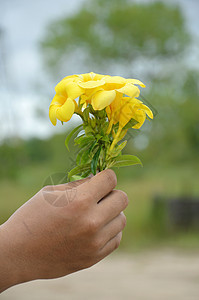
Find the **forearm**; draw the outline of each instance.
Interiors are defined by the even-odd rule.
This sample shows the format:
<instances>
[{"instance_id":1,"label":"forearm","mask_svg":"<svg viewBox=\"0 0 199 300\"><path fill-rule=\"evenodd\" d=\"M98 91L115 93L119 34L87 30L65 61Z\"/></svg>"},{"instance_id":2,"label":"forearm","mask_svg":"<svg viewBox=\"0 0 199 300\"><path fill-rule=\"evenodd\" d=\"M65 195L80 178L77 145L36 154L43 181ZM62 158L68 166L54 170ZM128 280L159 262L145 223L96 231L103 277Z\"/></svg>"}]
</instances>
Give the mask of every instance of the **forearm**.
<instances>
[{"instance_id":1,"label":"forearm","mask_svg":"<svg viewBox=\"0 0 199 300\"><path fill-rule=\"evenodd\" d=\"M19 275L18 269L17 271L17 266L16 262L17 262L14 257L15 255L15 248L11 237L10 234L6 228L6 225L1 225L0 228L0 293L12 286L15 285L20 282Z\"/></svg>"}]
</instances>

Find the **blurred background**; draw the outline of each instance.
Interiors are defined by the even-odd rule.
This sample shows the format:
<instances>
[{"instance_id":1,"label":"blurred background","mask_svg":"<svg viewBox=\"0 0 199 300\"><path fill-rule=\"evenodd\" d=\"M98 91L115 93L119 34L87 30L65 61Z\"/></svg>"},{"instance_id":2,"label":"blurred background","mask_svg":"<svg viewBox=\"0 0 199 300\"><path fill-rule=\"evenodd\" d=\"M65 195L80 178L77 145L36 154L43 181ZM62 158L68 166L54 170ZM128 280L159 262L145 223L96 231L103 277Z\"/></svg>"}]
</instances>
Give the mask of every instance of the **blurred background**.
<instances>
[{"instance_id":1,"label":"blurred background","mask_svg":"<svg viewBox=\"0 0 199 300\"><path fill-rule=\"evenodd\" d=\"M57 296L61 299L80 299L75 286L80 284L81 299L112 299L120 299L125 295L127 299L198 299L199 268L195 263L199 258L199 154L199 46L199 21L198 17L199 5L198 0L151 1L116 0L112 1L100 0L67 0L46 1L5 0L0 2L0 191L0 224L6 221L13 212L36 193L48 180L51 175L66 173L74 163L73 151L67 152L64 143L67 132L80 121L77 117L62 126L60 122L55 128L50 122L48 116L48 107L54 95L54 86L65 76L75 73L93 72L141 79L147 86L140 92L143 98L153 109L156 115L152 122L147 121L139 131L129 133L127 146L125 152L134 154L141 158L144 168L137 166L115 170L118 177L118 188L127 192L131 203L126 210L127 226L124 232L121 246L116 255L90 270L84 271L86 275L76 274L52 283L30 283L13 288L4 293L3 299L12 299L13 294L21 299L37 299L42 293L43 299ZM98 285L101 281L110 286L101 290ZM88 281L92 281L93 294L89 292ZM30 296L31 287L34 291ZM159 281L159 291L156 285Z\"/></svg>"}]
</instances>

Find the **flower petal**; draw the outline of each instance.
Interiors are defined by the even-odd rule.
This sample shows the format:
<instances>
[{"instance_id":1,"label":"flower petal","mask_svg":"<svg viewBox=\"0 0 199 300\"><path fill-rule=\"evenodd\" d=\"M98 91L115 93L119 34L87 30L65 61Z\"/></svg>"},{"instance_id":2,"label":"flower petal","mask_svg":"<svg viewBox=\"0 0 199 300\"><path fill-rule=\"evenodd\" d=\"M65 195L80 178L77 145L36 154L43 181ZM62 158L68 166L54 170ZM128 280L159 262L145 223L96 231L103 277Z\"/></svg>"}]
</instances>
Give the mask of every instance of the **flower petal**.
<instances>
[{"instance_id":1,"label":"flower petal","mask_svg":"<svg viewBox=\"0 0 199 300\"><path fill-rule=\"evenodd\" d=\"M79 104L81 105L87 102L88 100L88 96L84 95L82 95L80 99Z\"/></svg>"},{"instance_id":2,"label":"flower petal","mask_svg":"<svg viewBox=\"0 0 199 300\"><path fill-rule=\"evenodd\" d=\"M49 109L49 116L50 120L54 126L55 126L57 122L56 113L57 110L59 106L55 105L51 105Z\"/></svg>"},{"instance_id":3,"label":"flower petal","mask_svg":"<svg viewBox=\"0 0 199 300\"><path fill-rule=\"evenodd\" d=\"M68 98L64 104L60 107L57 109L56 113L57 119L59 119L61 121L66 122L70 120L75 110L75 107L74 100L73 100L70 98Z\"/></svg>"},{"instance_id":4,"label":"flower petal","mask_svg":"<svg viewBox=\"0 0 199 300\"><path fill-rule=\"evenodd\" d=\"M101 110L105 108L106 106L110 105L113 100L114 100L116 96L116 92L114 90L112 91L105 91L101 90L97 92L92 96L91 103L95 111L96 110Z\"/></svg>"},{"instance_id":5,"label":"flower petal","mask_svg":"<svg viewBox=\"0 0 199 300\"><path fill-rule=\"evenodd\" d=\"M142 103L142 108L145 112L150 118L151 119L153 119L153 113L150 108L143 104Z\"/></svg>"},{"instance_id":6,"label":"flower petal","mask_svg":"<svg viewBox=\"0 0 199 300\"><path fill-rule=\"evenodd\" d=\"M62 95L66 97L67 97L66 88L66 84L73 81L71 80L73 79L64 79L62 80L56 85L55 90L58 95Z\"/></svg>"},{"instance_id":7,"label":"flower petal","mask_svg":"<svg viewBox=\"0 0 199 300\"><path fill-rule=\"evenodd\" d=\"M120 93L125 94L130 97L138 97L140 93L140 91L138 87L133 85L129 83L126 84L126 85L119 89L116 89L116 91Z\"/></svg>"},{"instance_id":8,"label":"flower petal","mask_svg":"<svg viewBox=\"0 0 199 300\"><path fill-rule=\"evenodd\" d=\"M91 81L83 82L79 82L78 84L81 88L86 89L90 89L95 88L101 86L105 84L105 81L103 80L98 80L94 81L90 80Z\"/></svg>"},{"instance_id":9,"label":"flower petal","mask_svg":"<svg viewBox=\"0 0 199 300\"><path fill-rule=\"evenodd\" d=\"M146 115L144 111L142 110L137 110L134 118L138 123L133 126L132 128L137 129L141 128L141 127L144 123L146 119Z\"/></svg>"},{"instance_id":10,"label":"flower petal","mask_svg":"<svg viewBox=\"0 0 199 300\"><path fill-rule=\"evenodd\" d=\"M74 82L70 82L66 84L66 91L69 98L75 99L80 96L84 93L84 89L78 86L78 84Z\"/></svg>"},{"instance_id":11,"label":"flower petal","mask_svg":"<svg viewBox=\"0 0 199 300\"><path fill-rule=\"evenodd\" d=\"M63 105L65 103L66 99L66 97L62 96L60 96L56 94L53 99L50 105L50 106L53 105Z\"/></svg>"},{"instance_id":12,"label":"flower petal","mask_svg":"<svg viewBox=\"0 0 199 300\"><path fill-rule=\"evenodd\" d=\"M139 85L142 87L146 87L144 86L146 85L139 80L135 79L126 79L126 83L130 83L134 84Z\"/></svg>"}]
</instances>

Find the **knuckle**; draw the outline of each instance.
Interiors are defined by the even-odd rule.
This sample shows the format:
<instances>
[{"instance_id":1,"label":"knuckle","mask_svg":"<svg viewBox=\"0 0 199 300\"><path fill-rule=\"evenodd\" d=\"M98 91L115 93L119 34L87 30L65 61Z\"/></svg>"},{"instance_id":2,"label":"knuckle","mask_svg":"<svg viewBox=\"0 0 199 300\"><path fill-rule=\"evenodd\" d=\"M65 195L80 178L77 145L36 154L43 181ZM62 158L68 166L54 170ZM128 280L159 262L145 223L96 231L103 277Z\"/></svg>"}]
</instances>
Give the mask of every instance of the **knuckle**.
<instances>
[{"instance_id":1,"label":"knuckle","mask_svg":"<svg viewBox=\"0 0 199 300\"><path fill-rule=\"evenodd\" d=\"M91 198L91 194L89 193L84 192L82 193L81 194L81 198L80 196L81 200L81 203L87 203Z\"/></svg>"},{"instance_id":2,"label":"knuckle","mask_svg":"<svg viewBox=\"0 0 199 300\"><path fill-rule=\"evenodd\" d=\"M121 190L117 190L121 200L123 202L124 206L125 209L127 207L129 202L127 194L123 191Z\"/></svg>"},{"instance_id":3,"label":"knuckle","mask_svg":"<svg viewBox=\"0 0 199 300\"><path fill-rule=\"evenodd\" d=\"M51 185L47 185L43 187L42 187L41 191L43 192L47 192L53 190Z\"/></svg>"},{"instance_id":4,"label":"knuckle","mask_svg":"<svg viewBox=\"0 0 199 300\"><path fill-rule=\"evenodd\" d=\"M126 221L126 216L123 214L121 214L122 218L121 216L122 229L124 229L126 225L127 219Z\"/></svg>"},{"instance_id":5,"label":"knuckle","mask_svg":"<svg viewBox=\"0 0 199 300\"><path fill-rule=\"evenodd\" d=\"M101 247L102 244L100 240L98 239L93 239L91 243L91 249L94 251L98 251Z\"/></svg>"},{"instance_id":6,"label":"knuckle","mask_svg":"<svg viewBox=\"0 0 199 300\"><path fill-rule=\"evenodd\" d=\"M81 201L76 201L76 205L79 211L80 210L82 212L86 212L88 210L89 206L87 199L81 199Z\"/></svg>"},{"instance_id":7,"label":"knuckle","mask_svg":"<svg viewBox=\"0 0 199 300\"><path fill-rule=\"evenodd\" d=\"M109 181L112 186L115 187L117 184L117 179L116 175L114 171L110 169L106 169L108 170L105 170L105 176L107 177L107 181Z\"/></svg>"},{"instance_id":8,"label":"knuckle","mask_svg":"<svg viewBox=\"0 0 199 300\"><path fill-rule=\"evenodd\" d=\"M117 234L119 235L115 238L115 243L114 247L116 250L119 246L121 241L121 235Z\"/></svg>"},{"instance_id":9,"label":"knuckle","mask_svg":"<svg viewBox=\"0 0 199 300\"><path fill-rule=\"evenodd\" d=\"M88 223L88 232L92 234L92 233L96 233L97 232L99 227L99 223L97 219L95 218L93 218L89 220Z\"/></svg>"}]
</instances>

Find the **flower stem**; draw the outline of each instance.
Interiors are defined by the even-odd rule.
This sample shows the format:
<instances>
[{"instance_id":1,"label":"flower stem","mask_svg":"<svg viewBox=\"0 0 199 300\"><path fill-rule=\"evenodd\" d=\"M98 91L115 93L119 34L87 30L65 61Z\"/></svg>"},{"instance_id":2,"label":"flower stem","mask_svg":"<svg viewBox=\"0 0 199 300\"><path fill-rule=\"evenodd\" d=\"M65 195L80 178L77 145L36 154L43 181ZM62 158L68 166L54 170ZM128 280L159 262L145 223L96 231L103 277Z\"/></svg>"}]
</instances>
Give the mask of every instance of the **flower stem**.
<instances>
[{"instance_id":1,"label":"flower stem","mask_svg":"<svg viewBox=\"0 0 199 300\"><path fill-rule=\"evenodd\" d=\"M123 129L119 127L116 134L114 139L109 149L109 152L112 151L115 146L120 139L120 134L122 130Z\"/></svg>"}]
</instances>

